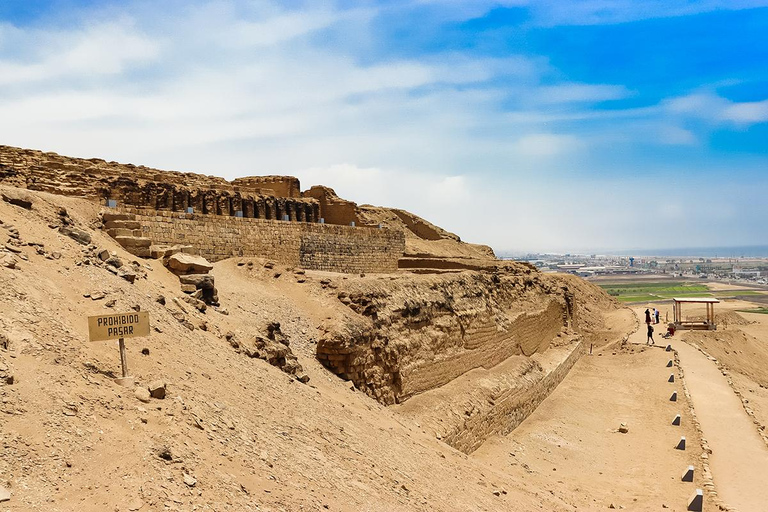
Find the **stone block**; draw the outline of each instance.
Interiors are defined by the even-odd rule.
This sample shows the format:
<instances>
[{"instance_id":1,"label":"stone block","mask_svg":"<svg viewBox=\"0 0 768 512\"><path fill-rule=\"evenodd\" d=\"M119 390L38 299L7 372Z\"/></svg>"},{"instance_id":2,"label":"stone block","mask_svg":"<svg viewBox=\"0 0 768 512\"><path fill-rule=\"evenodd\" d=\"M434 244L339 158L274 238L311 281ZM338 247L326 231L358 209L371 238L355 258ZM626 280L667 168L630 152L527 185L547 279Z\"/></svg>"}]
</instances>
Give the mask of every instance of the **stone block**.
<instances>
[{"instance_id":1,"label":"stone block","mask_svg":"<svg viewBox=\"0 0 768 512\"><path fill-rule=\"evenodd\" d=\"M685 450L686 448L686 440L685 436L681 436L681 437L678 443L676 444L675 449L680 450Z\"/></svg>"},{"instance_id":2,"label":"stone block","mask_svg":"<svg viewBox=\"0 0 768 512\"><path fill-rule=\"evenodd\" d=\"M681 479L685 482L693 482L694 478L694 466L691 465L687 467L687 468L683 473Z\"/></svg>"},{"instance_id":3,"label":"stone block","mask_svg":"<svg viewBox=\"0 0 768 512\"><path fill-rule=\"evenodd\" d=\"M109 221L104 224L104 228L107 229L119 228L132 230L141 229L141 225L140 222L133 220L112 220L114 221Z\"/></svg>"},{"instance_id":4,"label":"stone block","mask_svg":"<svg viewBox=\"0 0 768 512\"><path fill-rule=\"evenodd\" d=\"M666 366L668 367L672 367L673 365L673 361L671 360L669 360Z\"/></svg>"},{"instance_id":5,"label":"stone block","mask_svg":"<svg viewBox=\"0 0 768 512\"><path fill-rule=\"evenodd\" d=\"M145 237L123 236L117 236L113 238L122 246L127 248L130 247L145 247L149 249L152 243L151 239Z\"/></svg>"},{"instance_id":6,"label":"stone block","mask_svg":"<svg viewBox=\"0 0 768 512\"><path fill-rule=\"evenodd\" d=\"M166 265L172 272L179 274L206 274L213 269L213 265L201 256L197 256L183 253L177 253L168 258Z\"/></svg>"},{"instance_id":7,"label":"stone block","mask_svg":"<svg viewBox=\"0 0 768 512\"><path fill-rule=\"evenodd\" d=\"M672 423L672 425L676 426L680 426L681 424L681 415L679 414L677 414L673 420Z\"/></svg>"},{"instance_id":8,"label":"stone block","mask_svg":"<svg viewBox=\"0 0 768 512\"><path fill-rule=\"evenodd\" d=\"M111 212L106 211L102 213L102 218L104 222L115 221L129 221L135 219L134 215L129 213Z\"/></svg>"},{"instance_id":9,"label":"stone block","mask_svg":"<svg viewBox=\"0 0 768 512\"><path fill-rule=\"evenodd\" d=\"M674 374L670 374L669 379L668 377L668 382L673 383L675 382L675 378Z\"/></svg>"},{"instance_id":10,"label":"stone block","mask_svg":"<svg viewBox=\"0 0 768 512\"><path fill-rule=\"evenodd\" d=\"M670 397L670 399L668 400L675 402L677 401L677 391L674 391Z\"/></svg>"}]
</instances>

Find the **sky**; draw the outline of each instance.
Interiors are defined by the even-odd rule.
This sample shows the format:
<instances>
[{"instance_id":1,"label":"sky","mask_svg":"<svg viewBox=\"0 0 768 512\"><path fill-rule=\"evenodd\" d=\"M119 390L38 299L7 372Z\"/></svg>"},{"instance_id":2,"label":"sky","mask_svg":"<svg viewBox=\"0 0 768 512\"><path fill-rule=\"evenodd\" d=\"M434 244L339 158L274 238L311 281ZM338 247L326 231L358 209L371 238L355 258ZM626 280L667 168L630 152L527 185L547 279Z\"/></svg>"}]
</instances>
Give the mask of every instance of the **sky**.
<instances>
[{"instance_id":1,"label":"sky","mask_svg":"<svg viewBox=\"0 0 768 512\"><path fill-rule=\"evenodd\" d=\"M280 174L298 176L304 190L315 184L329 185L346 200L407 209L459 235L464 241L489 244L499 253L548 252L598 252L655 248L768 245L768 0L506 0L323 1L173 0L1 0L0 5L0 144L234 178L247 175Z\"/></svg>"}]
</instances>

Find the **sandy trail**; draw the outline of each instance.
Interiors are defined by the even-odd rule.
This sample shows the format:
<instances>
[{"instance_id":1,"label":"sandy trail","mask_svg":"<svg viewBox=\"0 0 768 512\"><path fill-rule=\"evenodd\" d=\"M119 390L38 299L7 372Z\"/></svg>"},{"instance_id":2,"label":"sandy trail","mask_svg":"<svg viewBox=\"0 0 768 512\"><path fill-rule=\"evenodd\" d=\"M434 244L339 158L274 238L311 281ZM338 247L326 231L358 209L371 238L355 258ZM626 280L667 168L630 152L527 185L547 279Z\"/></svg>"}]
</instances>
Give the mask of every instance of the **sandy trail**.
<instances>
[{"instance_id":1,"label":"sandy trail","mask_svg":"<svg viewBox=\"0 0 768 512\"><path fill-rule=\"evenodd\" d=\"M741 403L716 365L697 349L682 341L678 335L666 341L660 337L664 324L659 323L654 334L657 345L665 346L668 342L678 353L693 406L700 422L703 432L713 452L709 458L710 468L719 496L726 503L742 511L765 510L768 493L766 482L768 471L768 449L758 434L754 425L744 410ZM646 326L643 322L638 331L629 340L634 343L645 343ZM642 310L637 313L642 320Z\"/></svg>"}]
</instances>

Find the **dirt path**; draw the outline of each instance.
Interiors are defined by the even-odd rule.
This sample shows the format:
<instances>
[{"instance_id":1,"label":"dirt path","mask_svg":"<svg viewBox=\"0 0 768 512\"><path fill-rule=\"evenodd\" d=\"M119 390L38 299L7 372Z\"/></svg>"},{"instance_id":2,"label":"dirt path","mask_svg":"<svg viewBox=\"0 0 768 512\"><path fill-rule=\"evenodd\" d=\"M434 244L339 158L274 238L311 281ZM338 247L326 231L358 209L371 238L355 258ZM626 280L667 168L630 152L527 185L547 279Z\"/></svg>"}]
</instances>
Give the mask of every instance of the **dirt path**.
<instances>
[{"instance_id":1,"label":"dirt path","mask_svg":"<svg viewBox=\"0 0 768 512\"><path fill-rule=\"evenodd\" d=\"M765 510L768 505L768 488L765 483L768 472L768 450L756 431L754 425L745 412L740 401L714 363L695 348L683 342L676 336L668 341L678 352L693 405L700 422L704 434L713 452L709 459L711 472L720 498L726 503L742 511ZM629 339L632 343L645 343L646 326L643 322L638 332ZM664 345L667 341L657 336L663 324L658 324L655 336L657 344Z\"/></svg>"},{"instance_id":2,"label":"dirt path","mask_svg":"<svg viewBox=\"0 0 768 512\"><path fill-rule=\"evenodd\" d=\"M608 350L583 357L563 381L521 425L507 436L491 438L470 457L530 482L531 486L560 497L579 510L599 510L608 509L684 511L690 496L702 482L698 473L694 483L681 481L681 474L686 467L697 463L699 452L690 448L686 451L674 450L674 444L684 435L693 448L698 443L683 395L677 403L667 400L675 385L667 382L669 370L666 366L669 356L661 350L632 346L627 349ZM671 426L671 420L679 411L684 422L681 427ZM618 428L624 422L628 427L628 433L619 433Z\"/></svg>"}]
</instances>

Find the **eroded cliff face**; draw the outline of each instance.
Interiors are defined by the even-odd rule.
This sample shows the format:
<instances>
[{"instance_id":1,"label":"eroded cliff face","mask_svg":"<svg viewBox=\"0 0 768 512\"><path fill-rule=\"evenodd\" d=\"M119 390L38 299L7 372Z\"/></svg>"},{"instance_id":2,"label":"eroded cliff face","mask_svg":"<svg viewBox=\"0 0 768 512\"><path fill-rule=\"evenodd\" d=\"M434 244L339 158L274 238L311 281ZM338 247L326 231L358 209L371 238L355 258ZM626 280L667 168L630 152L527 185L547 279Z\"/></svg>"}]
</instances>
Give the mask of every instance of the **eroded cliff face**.
<instances>
[{"instance_id":1,"label":"eroded cliff face","mask_svg":"<svg viewBox=\"0 0 768 512\"><path fill-rule=\"evenodd\" d=\"M493 368L512 356L528 356L545 351L559 340L568 339L570 343L583 334L589 335L601 328L601 317L581 315L597 307L619 307L611 299L581 280L567 276L545 275L523 264L508 263L493 271L465 271L457 273L418 275L377 279L351 279L340 285L337 298L350 309L344 321L326 324L317 348L317 358L328 368L384 404L400 403L415 395L444 385L476 368Z\"/></svg>"}]
</instances>

